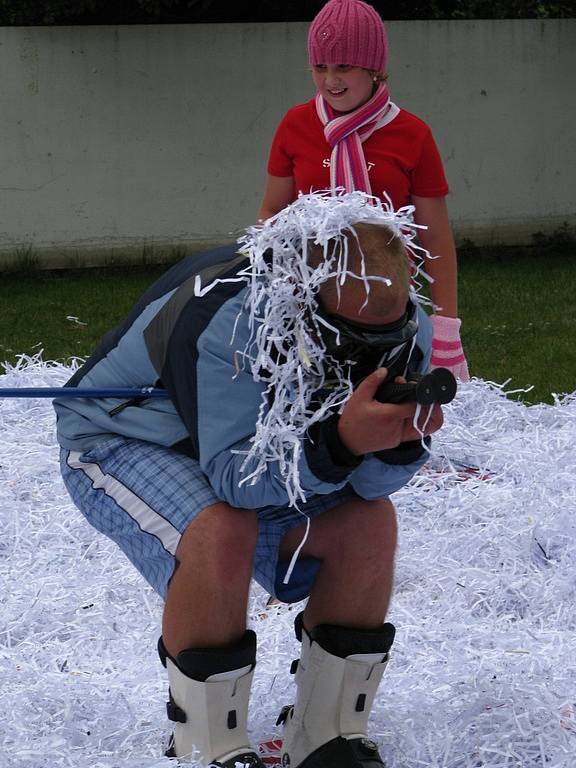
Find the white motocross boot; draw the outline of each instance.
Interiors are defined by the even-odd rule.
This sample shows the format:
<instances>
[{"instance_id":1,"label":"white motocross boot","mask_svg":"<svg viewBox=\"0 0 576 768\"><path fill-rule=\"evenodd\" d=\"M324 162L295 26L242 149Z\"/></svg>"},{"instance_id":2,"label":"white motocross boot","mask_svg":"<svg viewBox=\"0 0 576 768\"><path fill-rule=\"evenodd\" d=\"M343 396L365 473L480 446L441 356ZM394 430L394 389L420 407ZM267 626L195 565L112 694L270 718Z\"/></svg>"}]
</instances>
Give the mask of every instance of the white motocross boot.
<instances>
[{"instance_id":1,"label":"white motocross boot","mask_svg":"<svg viewBox=\"0 0 576 768\"><path fill-rule=\"evenodd\" d=\"M355 629L329 625L320 625L308 632L304 629L301 613L296 620L296 633L302 644L301 656L296 669L297 698L295 704L282 710L278 723L284 723L282 758L282 768L385 768L376 744L367 737L367 722L378 687L387 664L395 633L394 625L387 623L376 629Z\"/></svg>"},{"instance_id":2,"label":"white motocross boot","mask_svg":"<svg viewBox=\"0 0 576 768\"><path fill-rule=\"evenodd\" d=\"M163 664L167 669L170 687L167 708L168 718L176 724L166 756L184 758L194 755L212 768L265 768L250 745L247 733L247 721L250 692L256 655L256 634L249 629L238 644L230 648L189 649L183 651L174 659L167 653L161 638L158 645L159 654Z\"/></svg>"}]
</instances>

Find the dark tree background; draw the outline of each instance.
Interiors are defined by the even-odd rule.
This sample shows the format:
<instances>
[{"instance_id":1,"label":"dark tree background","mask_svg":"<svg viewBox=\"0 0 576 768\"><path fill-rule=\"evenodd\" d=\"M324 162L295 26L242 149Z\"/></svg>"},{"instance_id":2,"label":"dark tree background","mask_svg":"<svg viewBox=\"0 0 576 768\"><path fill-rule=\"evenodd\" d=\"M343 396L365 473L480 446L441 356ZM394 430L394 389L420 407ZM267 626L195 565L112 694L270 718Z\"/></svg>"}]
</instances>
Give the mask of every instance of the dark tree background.
<instances>
[{"instance_id":1,"label":"dark tree background","mask_svg":"<svg viewBox=\"0 0 576 768\"><path fill-rule=\"evenodd\" d=\"M98 0L0 0L0 25L106 24L235 22L310 21L324 4L325 0L218 0ZM539 2L535 0L373 0L373 4L385 19L457 19L574 17L576 8L576 0Z\"/></svg>"}]
</instances>

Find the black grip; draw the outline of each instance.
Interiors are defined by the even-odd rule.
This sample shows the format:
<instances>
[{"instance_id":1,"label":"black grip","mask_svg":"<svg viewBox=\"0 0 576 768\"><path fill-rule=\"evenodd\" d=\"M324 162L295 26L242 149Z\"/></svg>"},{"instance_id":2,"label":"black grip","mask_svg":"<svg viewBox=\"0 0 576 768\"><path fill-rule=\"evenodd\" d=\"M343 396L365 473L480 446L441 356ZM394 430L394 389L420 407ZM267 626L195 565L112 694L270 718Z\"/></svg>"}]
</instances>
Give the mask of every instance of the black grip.
<instances>
[{"instance_id":1,"label":"black grip","mask_svg":"<svg viewBox=\"0 0 576 768\"><path fill-rule=\"evenodd\" d=\"M417 382L413 381L403 384L391 382L386 382L380 385L375 395L375 399L383 403L398 404L404 402L411 402L416 401L416 396Z\"/></svg>"},{"instance_id":2,"label":"black grip","mask_svg":"<svg viewBox=\"0 0 576 768\"><path fill-rule=\"evenodd\" d=\"M447 368L438 368L425 375L411 375L411 381L405 384L401 384L393 382L384 382L377 390L375 397L379 402L396 404L404 402L416 402L426 406L436 403L445 404L454 399L457 389L457 381Z\"/></svg>"}]
</instances>

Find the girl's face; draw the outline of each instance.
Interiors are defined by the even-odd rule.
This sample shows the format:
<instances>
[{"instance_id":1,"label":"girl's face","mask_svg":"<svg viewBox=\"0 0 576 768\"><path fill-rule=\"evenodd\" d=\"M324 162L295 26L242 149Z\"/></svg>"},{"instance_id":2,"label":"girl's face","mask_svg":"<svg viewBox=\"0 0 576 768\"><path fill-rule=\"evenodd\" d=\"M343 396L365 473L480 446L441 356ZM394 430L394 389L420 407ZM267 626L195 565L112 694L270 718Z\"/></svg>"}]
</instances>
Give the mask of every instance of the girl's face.
<instances>
[{"instance_id":1,"label":"girl's face","mask_svg":"<svg viewBox=\"0 0 576 768\"><path fill-rule=\"evenodd\" d=\"M313 79L317 90L334 110L341 112L350 112L367 102L372 96L375 85L372 72L362 68L343 64L335 65L328 65L320 64L312 66Z\"/></svg>"}]
</instances>

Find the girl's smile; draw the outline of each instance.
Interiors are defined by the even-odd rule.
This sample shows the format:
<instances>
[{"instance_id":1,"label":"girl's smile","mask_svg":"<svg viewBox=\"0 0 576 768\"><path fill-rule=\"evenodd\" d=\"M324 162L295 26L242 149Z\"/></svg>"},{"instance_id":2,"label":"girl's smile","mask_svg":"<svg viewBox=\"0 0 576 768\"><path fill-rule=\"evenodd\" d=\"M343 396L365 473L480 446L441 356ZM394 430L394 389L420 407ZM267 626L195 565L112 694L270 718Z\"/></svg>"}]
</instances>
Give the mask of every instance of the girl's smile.
<instances>
[{"instance_id":1,"label":"girl's smile","mask_svg":"<svg viewBox=\"0 0 576 768\"><path fill-rule=\"evenodd\" d=\"M317 90L325 99L332 108L340 112L350 112L365 103L372 97L375 85L373 73L365 69L344 64L334 65L319 64L312 67L313 78Z\"/></svg>"}]
</instances>

